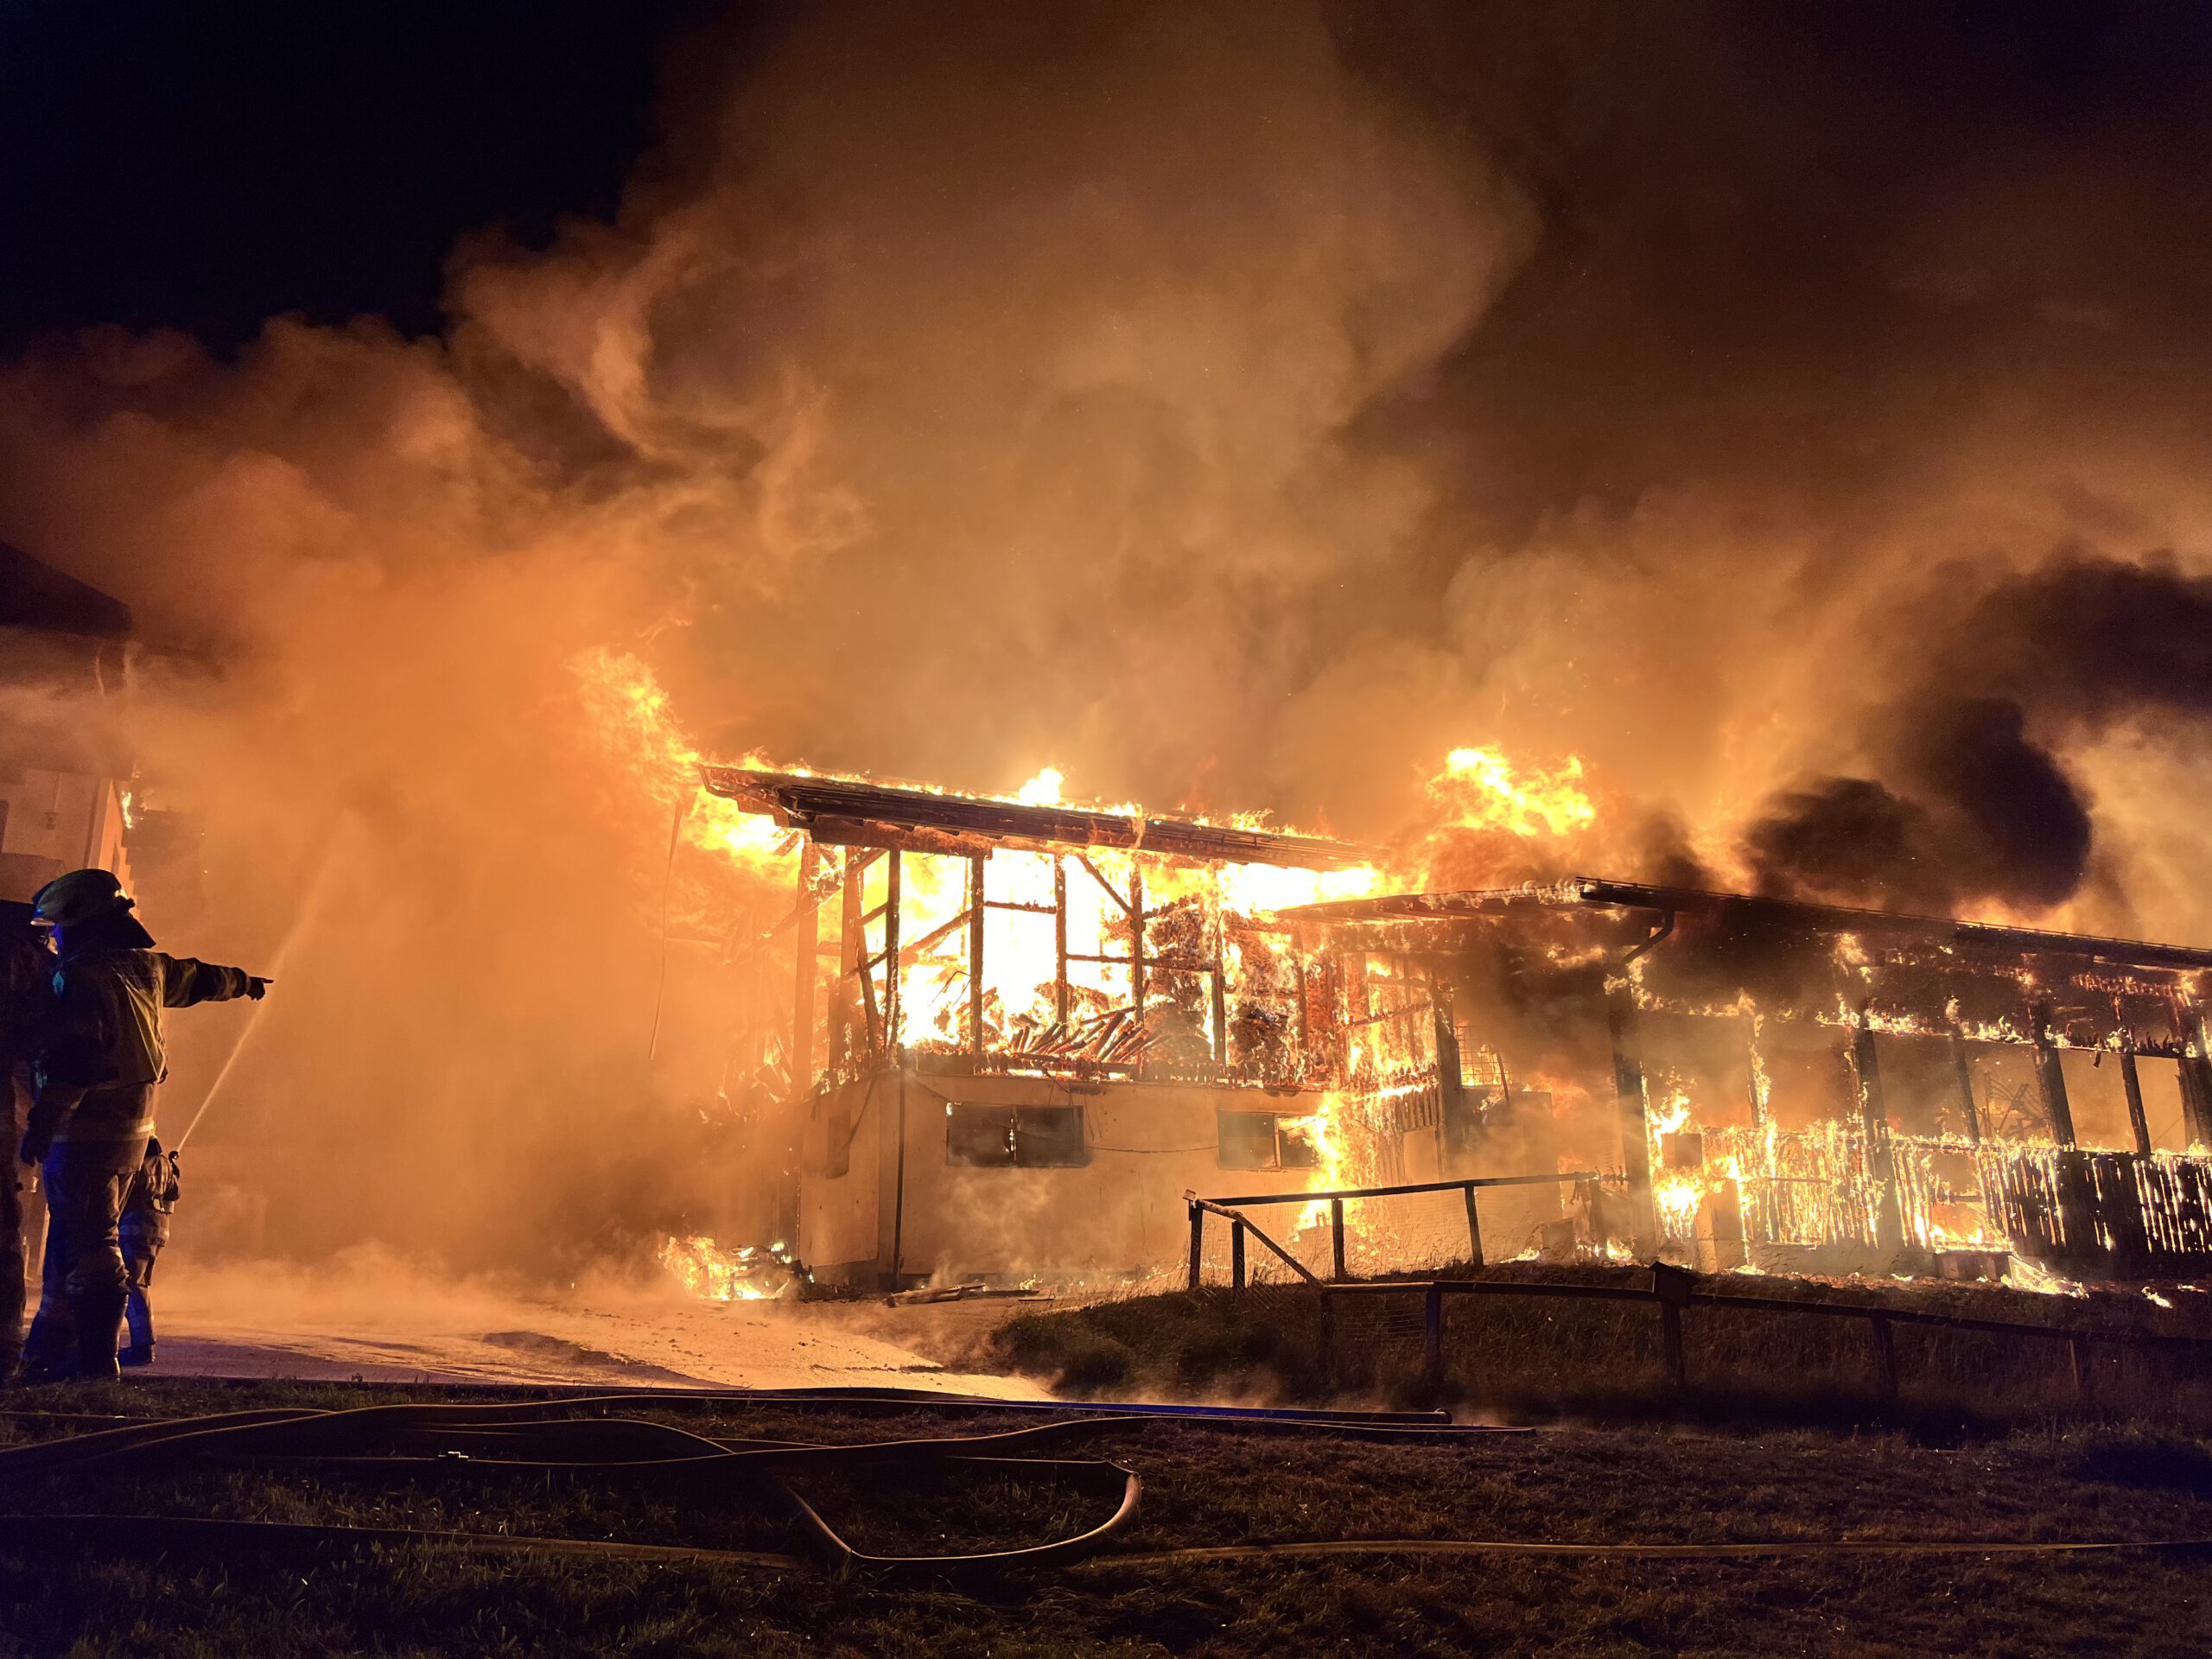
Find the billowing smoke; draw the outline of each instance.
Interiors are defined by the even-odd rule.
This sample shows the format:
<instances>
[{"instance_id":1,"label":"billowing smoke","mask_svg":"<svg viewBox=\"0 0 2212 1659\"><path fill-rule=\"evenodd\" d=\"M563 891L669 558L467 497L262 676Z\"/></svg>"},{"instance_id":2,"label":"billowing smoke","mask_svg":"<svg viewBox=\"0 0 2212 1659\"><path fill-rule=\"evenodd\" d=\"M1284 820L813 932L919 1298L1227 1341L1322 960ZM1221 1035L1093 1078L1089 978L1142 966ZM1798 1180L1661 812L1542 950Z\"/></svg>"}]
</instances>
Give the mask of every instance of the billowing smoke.
<instances>
[{"instance_id":1,"label":"billowing smoke","mask_svg":"<svg viewBox=\"0 0 2212 1659\"><path fill-rule=\"evenodd\" d=\"M1929 630L1917 678L1877 716L1878 776L1827 778L1784 792L1746 832L1745 851L1763 891L1944 911L1994 904L2014 914L2041 915L2074 898L2091 874L2098 855L2092 796L2063 761L2061 752L2093 744L2118 727L2179 722L2184 732L2212 715L2212 580L2183 575L2168 555L2131 564L2070 549L1986 590L1947 627Z\"/></svg>"},{"instance_id":2,"label":"billowing smoke","mask_svg":"<svg viewBox=\"0 0 2212 1659\"><path fill-rule=\"evenodd\" d=\"M238 1077L238 1141L282 1159L271 1243L379 1235L534 1260L625 1226L672 1226L739 1174L678 1154L714 1069L712 976L690 975L779 894L692 891L670 861L671 755L612 741L575 665L599 652L648 662L702 748L998 790L1053 763L1077 794L1219 810L1272 807L1302 826L1380 837L1420 822L1425 781L1452 745L1491 741L1550 766L1579 753L1602 816L1574 856L1618 872L1916 906L1976 905L2185 936L2212 924L2190 779L2202 738L2157 715L2202 710L2207 315L2183 262L2149 257L2150 238L2206 240L2196 181L2144 160L2162 122L2202 120L2160 85L2082 88L2009 63L1991 70L2097 118L2063 143L2007 129L1980 43L1907 19L1878 120L1842 11L1784 26L1763 9L1172 4L817 9L684 105L613 223L574 222L543 249L474 237L454 253L442 337L277 319L233 362L174 334L111 331L41 342L0 378L0 535L132 603L149 641L127 684L79 713L140 756L145 804L196 827L190 880L146 894L165 944L257 963L301 929ZM209 1020L180 1054L180 1097L236 1035Z\"/></svg>"}]
</instances>

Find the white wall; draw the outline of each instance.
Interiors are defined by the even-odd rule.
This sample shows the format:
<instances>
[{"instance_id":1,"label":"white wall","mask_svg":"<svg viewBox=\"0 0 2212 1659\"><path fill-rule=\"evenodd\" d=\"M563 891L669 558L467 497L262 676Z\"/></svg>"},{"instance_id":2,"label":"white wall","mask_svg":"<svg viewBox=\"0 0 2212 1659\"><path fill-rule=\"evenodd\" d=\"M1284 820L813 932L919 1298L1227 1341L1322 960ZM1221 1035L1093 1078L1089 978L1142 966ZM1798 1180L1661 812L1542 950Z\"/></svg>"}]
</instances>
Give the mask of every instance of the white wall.
<instances>
[{"instance_id":1,"label":"white wall","mask_svg":"<svg viewBox=\"0 0 2212 1659\"><path fill-rule=\"evenodd\" d=\"M819 1272L880 1260L887 1263L896 1223L902 1275L946 1278L1174 1268L1188 1260L1187 1189L1211 1198L1303 1190L1323 1184L1318 1171L1222 1169L1218 1162L1217 1113L1223 1108L1297 1115L1315 1109L1318 1095L1272 1096L1258 1089L1116 1081L1091 1089L1039 1078L911 1072L905 1084L906 1147L903 1217L898 1216L897 1140L900 1087L894 1070L869 1085L852 1084L823 1096L809 1126L800 1185L800 1258ZM1083 1105L1091 1161L1076 1168L976 1168L947 1163L947 1107L950 1103ZM823 1173L828 1136L841 1113L853 1127L847 1171L840 1177ZM1286 1205L1254 1218L1289 1224L1294 1213Z\"/></svg>"},{"instance_id":2,"label":"white wall","mask_svg":"<svg viewBox=\"0 0 2212 1659\"><path fill-rule=\"evenodd\" d=\"M0 800L6 803L5 823L0 826L0 855L6 855L6 876L11 887L23 884L43 870L47 876L80 867L112 869L129 887L130 879L124 842L126 828L118 790L113 780L88 774L30 768L13 780L0 778ZM10 892L0 897L28 898L30 893Z\"/></svg>"}]
</instances>

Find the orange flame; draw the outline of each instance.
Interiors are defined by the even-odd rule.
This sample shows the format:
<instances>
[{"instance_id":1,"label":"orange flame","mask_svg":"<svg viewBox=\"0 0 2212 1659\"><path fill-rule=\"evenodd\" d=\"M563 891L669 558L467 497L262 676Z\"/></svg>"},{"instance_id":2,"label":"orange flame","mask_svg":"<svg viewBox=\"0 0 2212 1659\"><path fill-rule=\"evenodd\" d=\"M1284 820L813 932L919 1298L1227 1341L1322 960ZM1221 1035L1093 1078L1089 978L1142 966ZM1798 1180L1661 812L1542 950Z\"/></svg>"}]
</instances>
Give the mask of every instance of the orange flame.
<instances>
[{"instance_id":1,"label":"orange flame","mask_svg":"<svg viewBox=\"0 0 2212 1659\"><path fill-rule=\"evenodd\" d=\"M594 646L570 659L586 709L601 741L624 770L641 779L665 810L686 804L682 832L687 844L722 856L746 874L782 880L791 880L794 851L790 833L769 819L705 791L698 777L703 757L675 719L668 696L648 665L634 656ZM746 757L746 764L767 764L758 755Z\"/></svg>"},{"instance_id":2,"label":"orange flame","mask_svg":"<svg viewBox=\"0 0 2212 1659\"><path fill-rule=\"evenodd\" d=\"M1428 784L1429 797L1446 815L1448 827L1506 831L1524 838L1567 836L1590 825L1598 815L1594 805L1581 786L1582 764L1572 754L1557 771L1516 767L1497 745L1453 749L1447 756L1444 767Z\"/></svg>"}]
</instances>

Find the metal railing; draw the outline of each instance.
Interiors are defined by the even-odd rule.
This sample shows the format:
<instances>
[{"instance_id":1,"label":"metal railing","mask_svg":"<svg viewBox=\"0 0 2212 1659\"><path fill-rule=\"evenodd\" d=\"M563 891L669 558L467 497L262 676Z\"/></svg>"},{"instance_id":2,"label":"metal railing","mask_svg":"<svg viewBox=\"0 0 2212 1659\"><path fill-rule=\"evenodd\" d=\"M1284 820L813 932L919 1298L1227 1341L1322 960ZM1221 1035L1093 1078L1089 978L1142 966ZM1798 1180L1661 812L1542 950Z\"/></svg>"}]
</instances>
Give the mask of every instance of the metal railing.
<instances>
[{"instance_id":1,"label":"metal railing","mask_svg":"<svg viewBox=\"0 0 2212 1659\"><path fill-rule=\"evenodd\" d=\"M1206 1216L1214 1215L1231 1223L1231 1286L1241 1290L1245 1283L1246 1236L1248 1232L1311 1283L1320 1284L1320 1280L1241 1211L1245 1208L1272 1205L1328 1203L1330 1212L1332 1281L1347 1278L1344 1204L1349 1200L1369 1200L1423 1193L1460 1191L1464 1197L1471 1266L1485 1266L1477 1197L1479 1189L1548 1184L1594 1184L1599 1178L1596 1172L1583 1171L1562 1173L1477 1178L1370 1187L1206 1199L1188 1190L1184 1195L1190 1215L1189 1288L1197 1289L1201 1282Z\"/></svg>"},{"instance_id":2,"label":"metal railing","mask_svg":"<svg viewBox=\"0 0 2212 1659\"><path fill-rule=\"evenodd\" d=\"M1648 1286L1464 1280L1325 1282L1237 1208L1186 1192L1191 1219L1190 1288L1200 1287L1205 1217L1214 1215L1230 1222L1232 1289L1244 1289L1248 1233L1291 1268L1319 1294L1324 1363L1334 1369L1336 1298L1419 1294L1423 1299L1423 1364L1432 1383L1443 1378L1443 1300L1452 1295L1595 1300L1654 1305L1658 1310L1663 1365L1673 1389L1688 1389L1682 1316L1693 1306L1733 1312L1856 1318L1867 1321L1878 1392L1885 1402L1897 1399L1899 1381L1894 1332L1897 1324L2066 1342L2076 1399L2085 1407L2094 1403L2093 1344L2151 1348L2177 1346L2212 1357L2212 1338L2126 1331L2099 1332L1860 1304L1728 1294L1697 1289L1697 1274L1669 1264L1652 1262ZM1594 1173L1483 1178L1386 1186L1240 1198L1241 1205L1328 1203L1331 1208L1333 1277L1345 1278L1344 1201L1456 1190L1465 1192L1473 1264L1483 1266L1476 1193L1480 1187L1598 1181Z\"/></svg>"}]
</instances>

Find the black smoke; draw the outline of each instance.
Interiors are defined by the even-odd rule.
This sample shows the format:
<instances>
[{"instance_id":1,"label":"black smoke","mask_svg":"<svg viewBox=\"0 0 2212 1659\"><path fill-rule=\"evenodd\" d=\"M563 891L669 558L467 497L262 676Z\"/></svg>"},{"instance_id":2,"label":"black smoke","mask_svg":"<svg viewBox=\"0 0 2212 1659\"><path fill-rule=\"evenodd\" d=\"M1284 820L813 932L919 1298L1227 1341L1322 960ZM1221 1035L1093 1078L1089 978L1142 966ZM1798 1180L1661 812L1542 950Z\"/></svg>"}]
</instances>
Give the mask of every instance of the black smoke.
<instances>
[{"instance_id":1,"label":"black smoke","mask_svg":"<svg viewBox=\"0 0 2212 1659\"><path fill-rule=\"evenodd\" d=\"M1745 833L1744 850L1763 893L1940 910L1990 900L2018 911L2044 912L2075 896L2092 874L2098 854L2092 799L2062 754L2130 723L2212 718L2212 580L2185 575L2167 555L2131 563L2079 549L2064 549L2040 567L1999 582L1927 644L1919 675L1877 717L1875 777L1827 777L1778 793Z\"/></svg>"}]
</instances>

